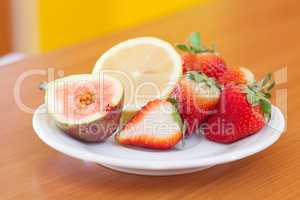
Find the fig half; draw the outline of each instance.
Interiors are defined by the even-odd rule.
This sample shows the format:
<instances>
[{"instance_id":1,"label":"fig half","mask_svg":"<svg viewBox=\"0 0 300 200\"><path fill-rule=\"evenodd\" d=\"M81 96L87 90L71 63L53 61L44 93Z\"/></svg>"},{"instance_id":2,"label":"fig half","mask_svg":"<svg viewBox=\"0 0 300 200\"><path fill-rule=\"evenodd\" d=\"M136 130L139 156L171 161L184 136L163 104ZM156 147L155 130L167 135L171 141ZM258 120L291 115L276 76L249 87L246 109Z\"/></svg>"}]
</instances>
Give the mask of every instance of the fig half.
<instances>
[{"instance_id":1,"label":"fig half","mask_svg":"<svg viewBox=\"0 0 300 200\"><path fill-rule=\"evenodd\" d=\"M47 87L45 95L45 102L47 106L48 112L53 118L56 125L66 133L73 137L86 142L99 142L104 140L113 134L119 126L123 104L124 94L124 90L120 81L108 75L103 75L99 76L88 74L83 74L79 75L73 75L58 79L47 84Z\"/></svg>"}]
</instances>

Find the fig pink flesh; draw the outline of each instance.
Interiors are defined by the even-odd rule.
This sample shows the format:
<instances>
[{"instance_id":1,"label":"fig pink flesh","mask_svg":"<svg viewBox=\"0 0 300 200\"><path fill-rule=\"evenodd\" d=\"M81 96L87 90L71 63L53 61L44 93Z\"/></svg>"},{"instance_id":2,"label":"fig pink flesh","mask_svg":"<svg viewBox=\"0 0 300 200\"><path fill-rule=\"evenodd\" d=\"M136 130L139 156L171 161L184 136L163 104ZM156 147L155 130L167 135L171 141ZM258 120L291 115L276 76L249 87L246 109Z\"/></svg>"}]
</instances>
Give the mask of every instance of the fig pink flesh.
<instances>
[{"instance_id":1,"label":"fig pink flesh","mask_svg":"<svg viewBox=\"0 0 300 200\"><path fill-rule=\"evenodd\" d=\"M56 101L58 104L56 110L63 115L63 117L67 119L78 120L84 119L85 117L90 116L99 112L105 112L107 107L110 103L113 97L113 92L114 90L112 81L106 80L102 81L96 80L90 81L71 81L57 87L55 91L56 95Z\"/></svg>"}]
</instances>

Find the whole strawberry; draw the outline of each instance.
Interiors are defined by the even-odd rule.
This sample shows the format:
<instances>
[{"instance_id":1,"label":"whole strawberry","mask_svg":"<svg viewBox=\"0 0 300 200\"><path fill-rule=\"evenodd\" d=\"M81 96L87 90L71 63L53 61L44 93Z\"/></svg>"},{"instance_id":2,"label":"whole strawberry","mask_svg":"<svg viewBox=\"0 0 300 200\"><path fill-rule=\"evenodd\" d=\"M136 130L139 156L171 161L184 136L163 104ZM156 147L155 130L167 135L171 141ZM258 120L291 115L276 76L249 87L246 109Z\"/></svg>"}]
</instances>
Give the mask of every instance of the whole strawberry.
<instances>
[{"instance_id":1,"label":"whole strawberry","mask_svg":"<svg viewBox=\"0 0 300 200\"><path fill-rule=\"evenodd\" d=\"M202 45L200 34L196 32L193 32L188 39L188 44L178 44L176 47L185 52L182 57L183 61L183 72L194 71L201 72L205 74L209 77L212 77L216 79L217 79L224 74L223 73L227 71L227 67L225 62L223 58L218 55L215 51L214 48L210 49Z\"/></svg>"},{"instance_id":2,"label":"whole strawberry","mask_svg":"<svg viewBox=\"0 0 300 200\"><path fill-rule=\"evenodd\" d=\"M271 117L271 104L269 100L270 96L270 92L275 83L269 74L264 80L251 86L243 85L226 85L222 91L217 113L209 117L207 123L202 125L202 130L206 138L210 140L222 143L231 143L256 133L264 127Z\"/></svg>"},{"instance_id":3,"label":"whole strawberry","mask_svg":"<svg viewBox=\"0 0 300 200\"><path fill-rule=\"evenodd\" d=\"M193 132L197 131L200 124L207 119L207 116L213 112L217 106L220 94L220 90L216 84L214 79L208 77L204 74L193 71L186 73L182 78L176 87L172 95L173 98L176 99L177 105L178 110L180 114L187 126L186 130L188 134L195 133Z\"/></svg>"},{"instance_id":4,"label":"whole strawberry","mask_svg":"<svg viewBox=\"0 0 300 200\"><path fill-rule=\"evenodd\" d=\"M243 67L236 67L226 71L223 75L218 78L218 83L222 85L233 84L243 84L250 85L254 83L255 82L255 78L253 73L248 69Z\"/></svg>"}]
</instances>

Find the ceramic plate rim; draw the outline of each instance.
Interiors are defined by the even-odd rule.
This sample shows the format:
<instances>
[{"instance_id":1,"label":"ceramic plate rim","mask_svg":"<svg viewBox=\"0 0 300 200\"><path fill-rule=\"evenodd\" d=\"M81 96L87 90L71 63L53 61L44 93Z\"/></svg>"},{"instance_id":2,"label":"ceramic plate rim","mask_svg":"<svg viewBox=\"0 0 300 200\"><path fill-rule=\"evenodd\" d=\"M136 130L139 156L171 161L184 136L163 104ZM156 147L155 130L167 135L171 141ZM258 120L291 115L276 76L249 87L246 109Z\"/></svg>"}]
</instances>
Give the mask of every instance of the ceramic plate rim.
<instances>
[{"instance_id":1,"label":"ceramic plate rim","mask_svg":"<svg viewBox=\"0 0 300 200\"><path fill-rule=\"evenodd\" d=\"M184 162L179 162L174 160L164 161L152 160L146 161L130 160L121 158L117 158L85 151L80 150L73 148L66 147L61 143L54 141L48 139L47 134L43 134L43 132L37 123L38 117L38 112L46 106L43 104L38 107L33 116L32 122L33 128L36 133L41 140L48 145L53 148L60 152L72 157L82 160L93 162L100 164L115 166L123 168L141 169L150 170L182 169L193 168L216 165L230 162L241 159L254 154L263 150L270 146L277 141L283 132L285 125L285 121L282 113L277 107L273 105L272 109L275 114L278 119L279 117L280 124L276 126L278 128L273 130L275 132L269 140L261 141L258 143L261 144L251 148L247 148L243 150L235 151L230 152L214 156L207 158L202 158L196 159L184 160ZM247 138L243 139L246 140Z\"/></svg>"}]
</instances>

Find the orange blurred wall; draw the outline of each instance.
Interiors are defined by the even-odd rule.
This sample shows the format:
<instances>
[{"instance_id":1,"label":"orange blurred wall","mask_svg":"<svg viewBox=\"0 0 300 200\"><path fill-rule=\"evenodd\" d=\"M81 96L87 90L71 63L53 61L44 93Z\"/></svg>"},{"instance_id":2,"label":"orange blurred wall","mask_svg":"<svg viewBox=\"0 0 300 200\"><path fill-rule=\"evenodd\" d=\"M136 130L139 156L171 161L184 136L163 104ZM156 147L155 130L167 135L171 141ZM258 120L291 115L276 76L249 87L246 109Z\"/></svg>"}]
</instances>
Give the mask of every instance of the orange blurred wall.
<instances>
[{"instance_id":1,"label":"orange blurred wall","mask_svg":"<svg viewBox=\"0 0 300 200\"><path fill-rule=\"evenodd\" d=\"M154 20L162 16L169 15L186 8L190 7L208 0L154 0L148 1L144 0L89 0L87 1L77 0L9 0L12 2L13 20L13 32L14 50L32 53L44 51L49 51L77 43L95 38L107 33L143 23L150 20Z\"/></svg>"},{"instance_id":2,"label":"orange blurred wall","mask_svg":"<svg viewBox=\"0 0 300 200\"><path fill-rule=\"evenodd\" d=\"M1 0L0 3L0 56L10 52L12 49L11 30L11 20L10 5L10 1L8 0Z\"/></svg>"},{"instance_id":3,"label":"orange blurred wall","mask_svg":"<svg viewBox=\"0 0 300 200\"><path fill-rule=\"evenodd\" d=\"M38 8L39 10L39 15L40 44L41 50L46 51L62 47L71 44L93 38L106 33L154 19L161 16L171 14L177 11L204 1L205 0L153 0L149 1L137 0L91 0L87 1L77 0L40 0Z\"/></svg>"}]
</instances>

